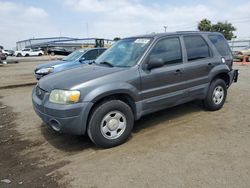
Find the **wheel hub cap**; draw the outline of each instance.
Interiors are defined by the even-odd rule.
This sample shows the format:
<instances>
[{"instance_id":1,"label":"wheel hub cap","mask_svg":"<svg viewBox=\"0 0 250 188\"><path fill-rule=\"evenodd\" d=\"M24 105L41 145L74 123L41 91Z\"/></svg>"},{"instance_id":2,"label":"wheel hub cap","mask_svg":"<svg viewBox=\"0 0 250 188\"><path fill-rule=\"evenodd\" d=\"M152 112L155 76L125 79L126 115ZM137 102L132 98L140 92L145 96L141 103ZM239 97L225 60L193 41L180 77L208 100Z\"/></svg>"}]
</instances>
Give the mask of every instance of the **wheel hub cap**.
<instances>
[{"instance_id":1,"label":"wheel hub cap","mask_svg":"<svg viewBox=\"0 0 250 188\"><path fill-rule=\"evenodd\" d=\"M214 103L218 105L219 104L223 101L224 97L224 90L221 86L217 86L214 90L213 95L213 99Z\"/></svg>"},{"instance_id":2,"label":"wheel hub cap","mask_svg":"<svg viewBox=\"0 0 250 188\"><path fill-rule=\"evenodd\" d=\"M112 131L117 129L119 124L119 122L115 119L111 119L107 124L107 125L110 131L111 130Z\"/></svg>"},{"instance_id":3,"label":"wheel hub cap","mask_svg":"<svg viewBox=\"0 0 250 188\"><path fill-rule=\"evenodd\" d=\"M104 137L108 139L116 139L120 137L122 135L126 128L126 118L124 114L122 112L118 111L112 111L105 115L103 119L102 118L101 127L101 132Z\"/></svg>"}]
</instances>

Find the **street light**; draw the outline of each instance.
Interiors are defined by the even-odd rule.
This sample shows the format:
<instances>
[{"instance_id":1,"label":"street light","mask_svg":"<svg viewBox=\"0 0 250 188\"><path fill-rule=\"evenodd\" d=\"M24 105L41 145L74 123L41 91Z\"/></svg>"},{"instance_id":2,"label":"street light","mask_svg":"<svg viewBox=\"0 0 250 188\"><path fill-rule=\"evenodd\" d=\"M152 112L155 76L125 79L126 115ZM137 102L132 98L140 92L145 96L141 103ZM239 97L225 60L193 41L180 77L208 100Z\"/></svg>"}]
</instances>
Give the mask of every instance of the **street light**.
<instances>
[{"instance_id":1,"label":"street light","mask_svg":"<svg viewBox=\"0 0 250 188\"><path fill-rule=\"evenodd\" d=\"M164 25L166 26L163 26L165 30L165 33L166 31L168 27L169 26Z\"/></svg>"}]
</instances>

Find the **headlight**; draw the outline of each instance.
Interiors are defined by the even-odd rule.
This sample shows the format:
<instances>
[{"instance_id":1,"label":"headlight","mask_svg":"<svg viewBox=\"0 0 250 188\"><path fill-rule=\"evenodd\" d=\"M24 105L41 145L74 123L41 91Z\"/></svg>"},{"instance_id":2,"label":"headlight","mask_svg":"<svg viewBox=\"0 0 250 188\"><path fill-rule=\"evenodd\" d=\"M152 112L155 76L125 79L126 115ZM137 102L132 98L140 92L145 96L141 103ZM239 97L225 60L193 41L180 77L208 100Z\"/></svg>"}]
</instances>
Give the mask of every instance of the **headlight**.
<instances>
[{"instance_id":1,"label":"headlight","mask_svg":"<svg viewBox=\"0 0 250 188\"><path fill-rule=\"evenodd\" d=\"M36 71L37 74L48 74L52 72L53 72L53 67L48 67L50 68L42 68Z\"/></svg>"},{"instance_id":2,"label":"headlight","mask_svg":"<svg viewBox=\"0 0 250 188\"><path fill-rule=\"evenodd\" d=\"M80 91L61 90L59 90L55 89L54 91L53 89L49 97L49 101L53 103L64 104L70 104L78 102L80 97Z\"/></svg>"}]
</instances>

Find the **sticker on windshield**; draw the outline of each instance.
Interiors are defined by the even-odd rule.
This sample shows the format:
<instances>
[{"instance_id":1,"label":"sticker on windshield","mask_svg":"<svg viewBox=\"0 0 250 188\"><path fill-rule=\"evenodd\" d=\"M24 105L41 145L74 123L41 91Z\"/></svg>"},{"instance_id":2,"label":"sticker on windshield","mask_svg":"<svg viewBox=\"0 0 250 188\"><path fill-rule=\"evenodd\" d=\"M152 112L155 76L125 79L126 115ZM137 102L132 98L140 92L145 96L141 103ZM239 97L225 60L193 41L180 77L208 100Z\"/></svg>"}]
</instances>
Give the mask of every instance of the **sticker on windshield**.
<instances>
[{"instance_id":1,"label":"sticker on windshield","mask_svg":"<svg viewBox=\"0 0 250 188\"><path fill-rule=\"evenodd\" d=\"M136 43L147 44L150 40L151 39L140 38L138 39L137 39L133 42Z\"/></svg>"}]
</instances>

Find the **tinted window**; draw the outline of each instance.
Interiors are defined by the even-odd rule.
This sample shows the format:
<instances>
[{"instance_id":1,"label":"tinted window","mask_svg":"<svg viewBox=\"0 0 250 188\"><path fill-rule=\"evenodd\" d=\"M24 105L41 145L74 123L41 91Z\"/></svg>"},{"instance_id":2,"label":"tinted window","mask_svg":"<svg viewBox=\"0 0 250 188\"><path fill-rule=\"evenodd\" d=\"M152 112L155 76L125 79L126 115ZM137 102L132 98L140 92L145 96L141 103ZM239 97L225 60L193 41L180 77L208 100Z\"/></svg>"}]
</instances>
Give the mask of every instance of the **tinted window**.
<instances>
[{"instance_id":1,"label":"tinted window","mask_svg":"<svg viewBox=\"0 0 250 188\"><path fill-rule=\"evenodd\" d=\"M181 47L180 43L179 38L169 38L167 39L163 39L156 44L153 49L150 55L150 58L162 58L165 64L170 64L181 63L182 61L182 56Z\"/></svg>"},{"instance_id":2,"label":"tinted window","mask_svg":"<svg viewBox=\"0 0 250 188\"><path fill-rule=\"evenodd\" d=\"M98 56L98 50L92 50L88 52L84 55L85 60L93 60L97 58Z\"/></svg>"},{"instance_id":3,"label":"tinted window","mask_svg":"<svg viewBox=\"0 0 250 188\"><path fill-rule=\"evenodd\" d=\"M230 55L230 50L223 36L219 35L209 35L208 37L210 40L214 45L218 51L222 56L226 56Z\"/></svg>"},{"instance_id":4,"label":"tinted window","mask_svg":"<svg viewBox=\"0 0 250 188\"><path fill-rule=\"evenodd\" d=\"M98 52L99 50L99 55L100 55L107 49L99 49Z\"/></svg>"},{"instance_id":5,"label":"tinted window","mask_svg":"<svg viewBox=\"0 0 250 188\"><path fill-rule=\"evenodd\" d=\"M185 36L184 39L185 44L186 48L188 61L196 60L205 58L210 57L210 52L209 47L205 41L201 36Z\"/></svg>"}]
</instances>

